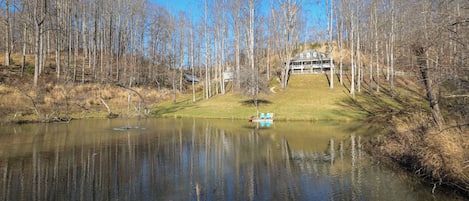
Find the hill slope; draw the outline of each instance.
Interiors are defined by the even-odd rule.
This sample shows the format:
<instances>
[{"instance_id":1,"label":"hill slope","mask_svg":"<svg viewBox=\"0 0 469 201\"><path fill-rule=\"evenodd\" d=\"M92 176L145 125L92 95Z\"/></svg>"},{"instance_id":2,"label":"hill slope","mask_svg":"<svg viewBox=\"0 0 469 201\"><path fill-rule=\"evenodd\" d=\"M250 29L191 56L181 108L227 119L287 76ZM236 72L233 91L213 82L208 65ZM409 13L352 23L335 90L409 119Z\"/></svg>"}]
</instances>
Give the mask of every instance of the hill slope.
<instances>
[{"instance_id":1,"label":"hill slope","mask_svg":"<svg viewBox=\"0 0 469 201\"><path fill-rule=\"evenodd\" d=\"M343 120L347 121L359 119L364 117L364 113L348 108L345 103L350 98L347 89L339 85L336 77L334 81L336 86L333 90L329 88L329 78L324 74L315 74L311 75L292 75L288 86L285 90L281 90L278 86L271 88L271 93L267 94L263 94L258 97L259 101L259 112L274 112L276 120ZM183 97L176 103L167 103L156 108L154 114L161 116L192 117L215 118L225 118L246 119L257 114L257 110L251 98L244 97L237 94L230 93L216 96L207 100L202 100L198 102L192 103L190 97Z\"/></svg>"}]
</instances>

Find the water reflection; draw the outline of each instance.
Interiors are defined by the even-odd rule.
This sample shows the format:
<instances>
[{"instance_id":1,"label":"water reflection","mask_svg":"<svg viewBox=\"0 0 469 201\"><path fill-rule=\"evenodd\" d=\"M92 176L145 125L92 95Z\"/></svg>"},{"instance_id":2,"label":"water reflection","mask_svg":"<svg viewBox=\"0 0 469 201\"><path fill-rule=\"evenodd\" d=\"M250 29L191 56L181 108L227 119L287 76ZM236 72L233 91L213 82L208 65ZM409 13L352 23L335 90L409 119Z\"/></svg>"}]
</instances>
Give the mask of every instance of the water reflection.
<instances>
[{"instance_id":1,"label":"water reflection","mask_svg":"<svg viewBox=\"0 0 469 201\"><path fill-rule=\"evenodd\" d=\"M270 128L273 124L273 122L269 121L261 121L259 122L249 122L249 127L259 129L266 128Z\"/></svg>"},{"instance_id":2,"label":"water reflection","mask_svg":"<svg viewBox=\"0 0 469 201\"><path fill-rule=\"evenodd\" d=\"M361 137L347 132L343 127L335 127L334 134L322 133L323 129L331 133L330 128L319 128L312 130L307 130L300 135L293 129L303 125L296 125L277 123L275 128L258 130L243 126L246 122L224 122L185 120L171 120L163 119L131 123L104 120L100 122L84 121L65 124L40 125L35 130L24 127L7 129L1 136L0 153L0 195L2 200L260 200L436 200L442 197L431 196L428 191L408 188L412 184L408 180L396 178L394 173L382 167L371 164L361 148ZM318 135L306 143L304 138ZM146 129L114 129L126 127Z\"/></svg>"}]
</instances>

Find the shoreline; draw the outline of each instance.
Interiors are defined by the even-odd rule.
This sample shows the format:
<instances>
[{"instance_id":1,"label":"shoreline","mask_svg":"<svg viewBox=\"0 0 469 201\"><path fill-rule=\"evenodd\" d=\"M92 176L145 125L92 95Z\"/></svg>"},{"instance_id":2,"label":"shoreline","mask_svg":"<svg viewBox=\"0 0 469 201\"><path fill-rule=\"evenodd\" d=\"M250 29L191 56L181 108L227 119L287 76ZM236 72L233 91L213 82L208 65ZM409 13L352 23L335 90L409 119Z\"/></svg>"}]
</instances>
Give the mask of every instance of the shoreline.
<instances>
[{"instance_id":1,"label":"shoreline","mask_svg":"<svg viewBox=\"0 0 469 201\"><path fill-rule=\"evenodd\" d=\"M2 116L0 124L16 123L20 124L29 123L43 123L60 122L64 123L80 119L107 118L175 118L229 119L246 120L258 111L275 111L275 121L287 122L292 121L330 121L345 122L362 121L366 123L380 125L387 130L382 141L374 142L367 148L378 159L383 159L397 164L402 168L436 188L444 186L462 186L460 193L469 197L469 185L464 188L465 182L469 183L469 140L468 127L460 131L454 130L444 135L436 135L425 116L412 116L412 111L407 111L411 103L396 106L385 101L393 100L383 95L374 96L370 98L359 96L353 99L343 94L342 89L331 90L327 89L309 94L309 97L302 99L306 90L297 81L302 79L324 85L323 80L319 80L320 76L306 76L293 79L291 83L292 87L284 91L279 91L273 95L264 95L260 98L264 103L254 108L249 98L236 94L228 94L221 96L215 96L208 100L201 98L196 102L192 102L189 94L178 94L178 101L173 104L171 91L165 90L157 90L150 87L136 87L133 92L118 86L93 84L79 85L47 85L36 91L27 86L19 86L25 89L31 89L23 91L16 87L10 86L4 84L0 85L1 99L0 111ZM385 111L376 105L386 105ZM449 138L441 138L441 136L453 136ZM223 108L221 116L219 109ZM431 161L438 161L437 165ZM324 97L319 99L314 97Z\"/></svg>"}]
</instances>

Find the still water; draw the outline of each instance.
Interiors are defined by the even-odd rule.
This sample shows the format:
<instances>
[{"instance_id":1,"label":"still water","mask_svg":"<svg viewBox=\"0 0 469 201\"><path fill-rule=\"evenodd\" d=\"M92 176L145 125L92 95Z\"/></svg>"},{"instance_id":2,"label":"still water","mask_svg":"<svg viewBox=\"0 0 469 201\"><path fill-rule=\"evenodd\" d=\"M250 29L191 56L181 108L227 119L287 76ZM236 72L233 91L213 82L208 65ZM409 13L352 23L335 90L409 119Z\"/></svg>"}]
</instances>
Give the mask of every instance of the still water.
<instances>
[{"instance_id":1,"label":"still water","mask_svg":"<svg viewBox=\"0 0 469 201\"><path fill-rule=\"evenodd\" d=\"M252 124L244 121L185 119L160 119L130 120L115 119L111 120L77 120L69 123L16 125L0 127L0 200L139 200L330 200L455 200L442 193L431 194L431 188L418 183L404 174L375 163L361 148L365 138L356 131L362 126L355 123L324 122L320 123L300 122L276 122L269 127Z\"/></svg>"}]
</instances>

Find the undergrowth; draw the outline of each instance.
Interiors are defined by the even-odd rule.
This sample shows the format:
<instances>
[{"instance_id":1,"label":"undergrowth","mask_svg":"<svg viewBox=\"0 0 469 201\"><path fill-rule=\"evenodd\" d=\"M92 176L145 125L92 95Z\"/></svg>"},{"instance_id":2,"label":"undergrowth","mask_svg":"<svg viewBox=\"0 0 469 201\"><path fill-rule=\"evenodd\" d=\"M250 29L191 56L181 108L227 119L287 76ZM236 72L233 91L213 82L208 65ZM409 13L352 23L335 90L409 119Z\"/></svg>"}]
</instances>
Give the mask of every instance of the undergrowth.
<instances>
[{"instance_id":1,"label":"undergrowth","mask_svg":"<svg viewBox=\"0 0 469 201\"><path fill-rule=\"evenodd\" d=\"M461 193L466 197L469 197L469 129L457 126L449 127L441 131L437 130L433 124L428 114L422 113L413 113L411 114L399 115L392 117L390 123L392 130L379 141L372 142L373 147L371 153L377 157L387 162L396 163L412 172L423 179L434 185L433 191L439 186L447 187Z\"/></svg>"}]
</instances>

